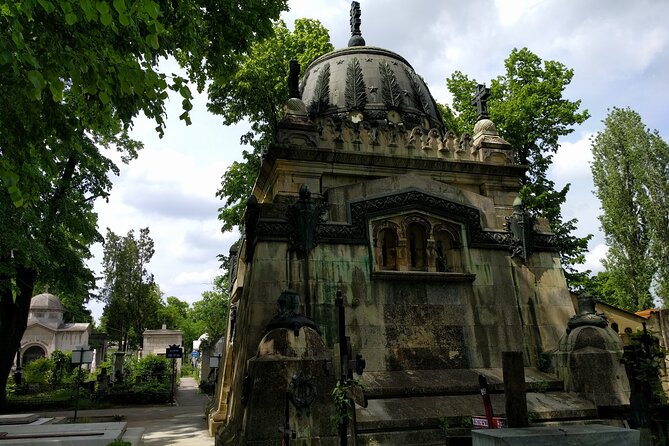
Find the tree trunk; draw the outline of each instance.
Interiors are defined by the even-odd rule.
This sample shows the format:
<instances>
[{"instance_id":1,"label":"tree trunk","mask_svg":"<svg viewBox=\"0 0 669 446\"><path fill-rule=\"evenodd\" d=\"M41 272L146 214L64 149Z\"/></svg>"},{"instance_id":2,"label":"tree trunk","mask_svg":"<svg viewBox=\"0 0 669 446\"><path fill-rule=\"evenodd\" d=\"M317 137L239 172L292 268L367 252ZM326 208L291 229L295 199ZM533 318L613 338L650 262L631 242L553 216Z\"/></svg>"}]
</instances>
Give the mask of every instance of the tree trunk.
<instances>
[{"instance_id":1,"label":"tree trunk","mask_svg":"<svg viewBox=\"0 0 669 446\"><path fill-rule=\"evenodd\" d=\"M27 326L27 320L37 274L33 269L18 267L16 271L16 283L18 288L15 301L11 287L7 286L0 289L0 339L4 340L0 344L0 408L4 408L6 404L6 386L16 353L20 347L20 342Z\"/></svg>"}]
</instances>

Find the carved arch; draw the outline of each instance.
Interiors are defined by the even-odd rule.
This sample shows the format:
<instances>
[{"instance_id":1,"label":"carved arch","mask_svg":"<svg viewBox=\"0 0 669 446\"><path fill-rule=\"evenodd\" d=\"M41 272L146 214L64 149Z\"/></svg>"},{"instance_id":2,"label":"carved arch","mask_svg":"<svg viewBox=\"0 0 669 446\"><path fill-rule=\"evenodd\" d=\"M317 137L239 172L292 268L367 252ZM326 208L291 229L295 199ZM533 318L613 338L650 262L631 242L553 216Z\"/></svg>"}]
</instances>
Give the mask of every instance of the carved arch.
<instances>
[{"instance_id":1,"label":"carved arch","mask_svg":"<svg viewBox=\"0 0 669 446\"><path fill-rule=\"evenodd\" d=\"M377 269L382 270L397 270L398 266L399 226L391 221L385 221L375 225L373 232L373 243Z\"/></svg>"},{"instance_id":2,"label":"carved arch","mask_svg":"<svg viewBox=\"0 0 669 446\"><path fill-rule=\"evenodd\" d=\"M435 268L437 272L462 272L462 244L460 240L460 233L459 229L456 225L446 224L437 224L434 229L433 235L435 246Z\"/></svg>"}]
</instances>

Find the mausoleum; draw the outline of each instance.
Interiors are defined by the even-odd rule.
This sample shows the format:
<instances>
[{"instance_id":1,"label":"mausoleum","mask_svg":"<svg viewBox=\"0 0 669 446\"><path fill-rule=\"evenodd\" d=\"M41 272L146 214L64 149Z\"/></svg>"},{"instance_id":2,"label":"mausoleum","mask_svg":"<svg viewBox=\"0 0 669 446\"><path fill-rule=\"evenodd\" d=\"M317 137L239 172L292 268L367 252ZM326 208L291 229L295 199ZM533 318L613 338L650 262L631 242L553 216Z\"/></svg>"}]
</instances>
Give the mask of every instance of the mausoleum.
<instances>
[{"instance_id":1,"label":"mausoleum","mask_svg":"<svg viewBox=\"0 0 669 446\"><path fill-rule=\"evenodd\" d=\"M612 365L596 394L600 402L612 405L628 403L627 379L618 361L623 344L602 318L583 310L573 322L574 310L549 222L529 217L517 195L527 166L514 164L513 147L501 137L487 113L488 90L482 84L472 94L479 113L473 134L457 135L445 126L428 87L406 58L389 50L367 45L360 31L360 9L353 2L349 45L314 60L298 80L299 66L291 66L290 93L274 144L269 145L244 216L245 232L241 243L231 253L231 310L215 403L209 418L211 434L217 433L217 444L240 445L306 444L339 445L338 430L328 427L327 419L342 419L331 401L336 381L356 376L363 393L345 393L356 402L348 433L360 445L438 444L447 430L483 413L478 376L487 376L495 415L504 415L503 352L518 352L525 371L528 409L542 420L596 418L598 405L586 397L595 391L579 381L587 374L569 369L576 354L581 364L594 364L593 351ZM569 339L568 322L578 339Z\"/></svg>"},{"instance_id":2,"label":"mausoleum","mask_svg":"<svg viewBox=\"0 0 669 446\"><path fill-rule=\"evenodd\" d=\"M90 323L65 323L63 316L65 310L61 302L55 295L46 292L35 296L31 300L30 310L26 329L21 341L20 354L21 364L23 365L37 358L48 357L56 350L60 350L64 352L70 352L79 346L88 346L92 328Z\"/></svg>"}]
</instances>

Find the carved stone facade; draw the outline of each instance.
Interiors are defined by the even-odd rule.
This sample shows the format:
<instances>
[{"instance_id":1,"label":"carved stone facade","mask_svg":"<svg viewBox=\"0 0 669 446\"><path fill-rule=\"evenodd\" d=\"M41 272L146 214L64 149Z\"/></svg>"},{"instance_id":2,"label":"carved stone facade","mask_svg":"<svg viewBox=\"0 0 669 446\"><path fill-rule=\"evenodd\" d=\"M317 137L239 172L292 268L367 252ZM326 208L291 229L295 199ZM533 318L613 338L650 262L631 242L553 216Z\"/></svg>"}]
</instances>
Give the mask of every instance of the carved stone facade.
<instances>
[{"instance_id":1,"label":"carved stone facade","mask_svg":"<svg viewBox=\"0 0 669 446\"><path fill-rule=\"evenodd\" d=\"M503 351L522 351L526 366L535 370L543 355L555 350L574 311L548 222L523 219L520 225L509 225L526 167L514 164L512 147L500 137L492 122L482 116L473 135L456 135L444 127L429 90L405 59L387 50L356 45L324 56L307 68L300 85L303 105L294 97L276 139L266 153L245 214L245 234L235 256L230 299L236 310L230 324L215 407L210 426L236 433L233 441L223 433L218 438L220 444L245 444L244 435L251 430L248 401L254 401L257 384L267 380L254 374L263 358L257 354L269 324L275 316L276 296L293 289L302 299L300 311L317 325L326 348L336 352L337 333L335 296L340 289L346 306L345 330L353 350L366 359L365 375L373 386L380 386L377 376L392 381L394 376L448 373L458 376L476 369L501 370ZM295 369L295 374L304 382L320 377ZM275 392L291 392L284 376ZM387 391L408 392L418 381ZM312 432L308 438L296 438L296 444L306 444L319 433ZM256 437L253 444L275 444ZM389 393L377 388L377 399Z\"/></svg>"}]
</instances>

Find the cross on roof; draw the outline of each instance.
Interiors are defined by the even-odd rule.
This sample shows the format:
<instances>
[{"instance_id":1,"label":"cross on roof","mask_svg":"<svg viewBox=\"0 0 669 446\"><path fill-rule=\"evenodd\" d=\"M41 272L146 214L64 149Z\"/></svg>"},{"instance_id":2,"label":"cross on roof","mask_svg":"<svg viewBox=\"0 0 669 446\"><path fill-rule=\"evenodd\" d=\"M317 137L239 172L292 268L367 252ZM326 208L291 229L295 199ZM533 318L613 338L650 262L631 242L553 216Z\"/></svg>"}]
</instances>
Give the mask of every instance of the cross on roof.
<instances>
[{"instance_id":1,"label":"cross on roof","mask_svg":"<svg viewBox=\"0 0 669 446\"><path fill-rule=\"evenodd\" d=\"M476 105L478 114L477 121L484 119L489 119L489 114L487 108L487 100L490 96L490 89L485 87L485 84L478 84L477 86L475 95L471 102L472 105Z\"/></svg>"}]
</instances>

